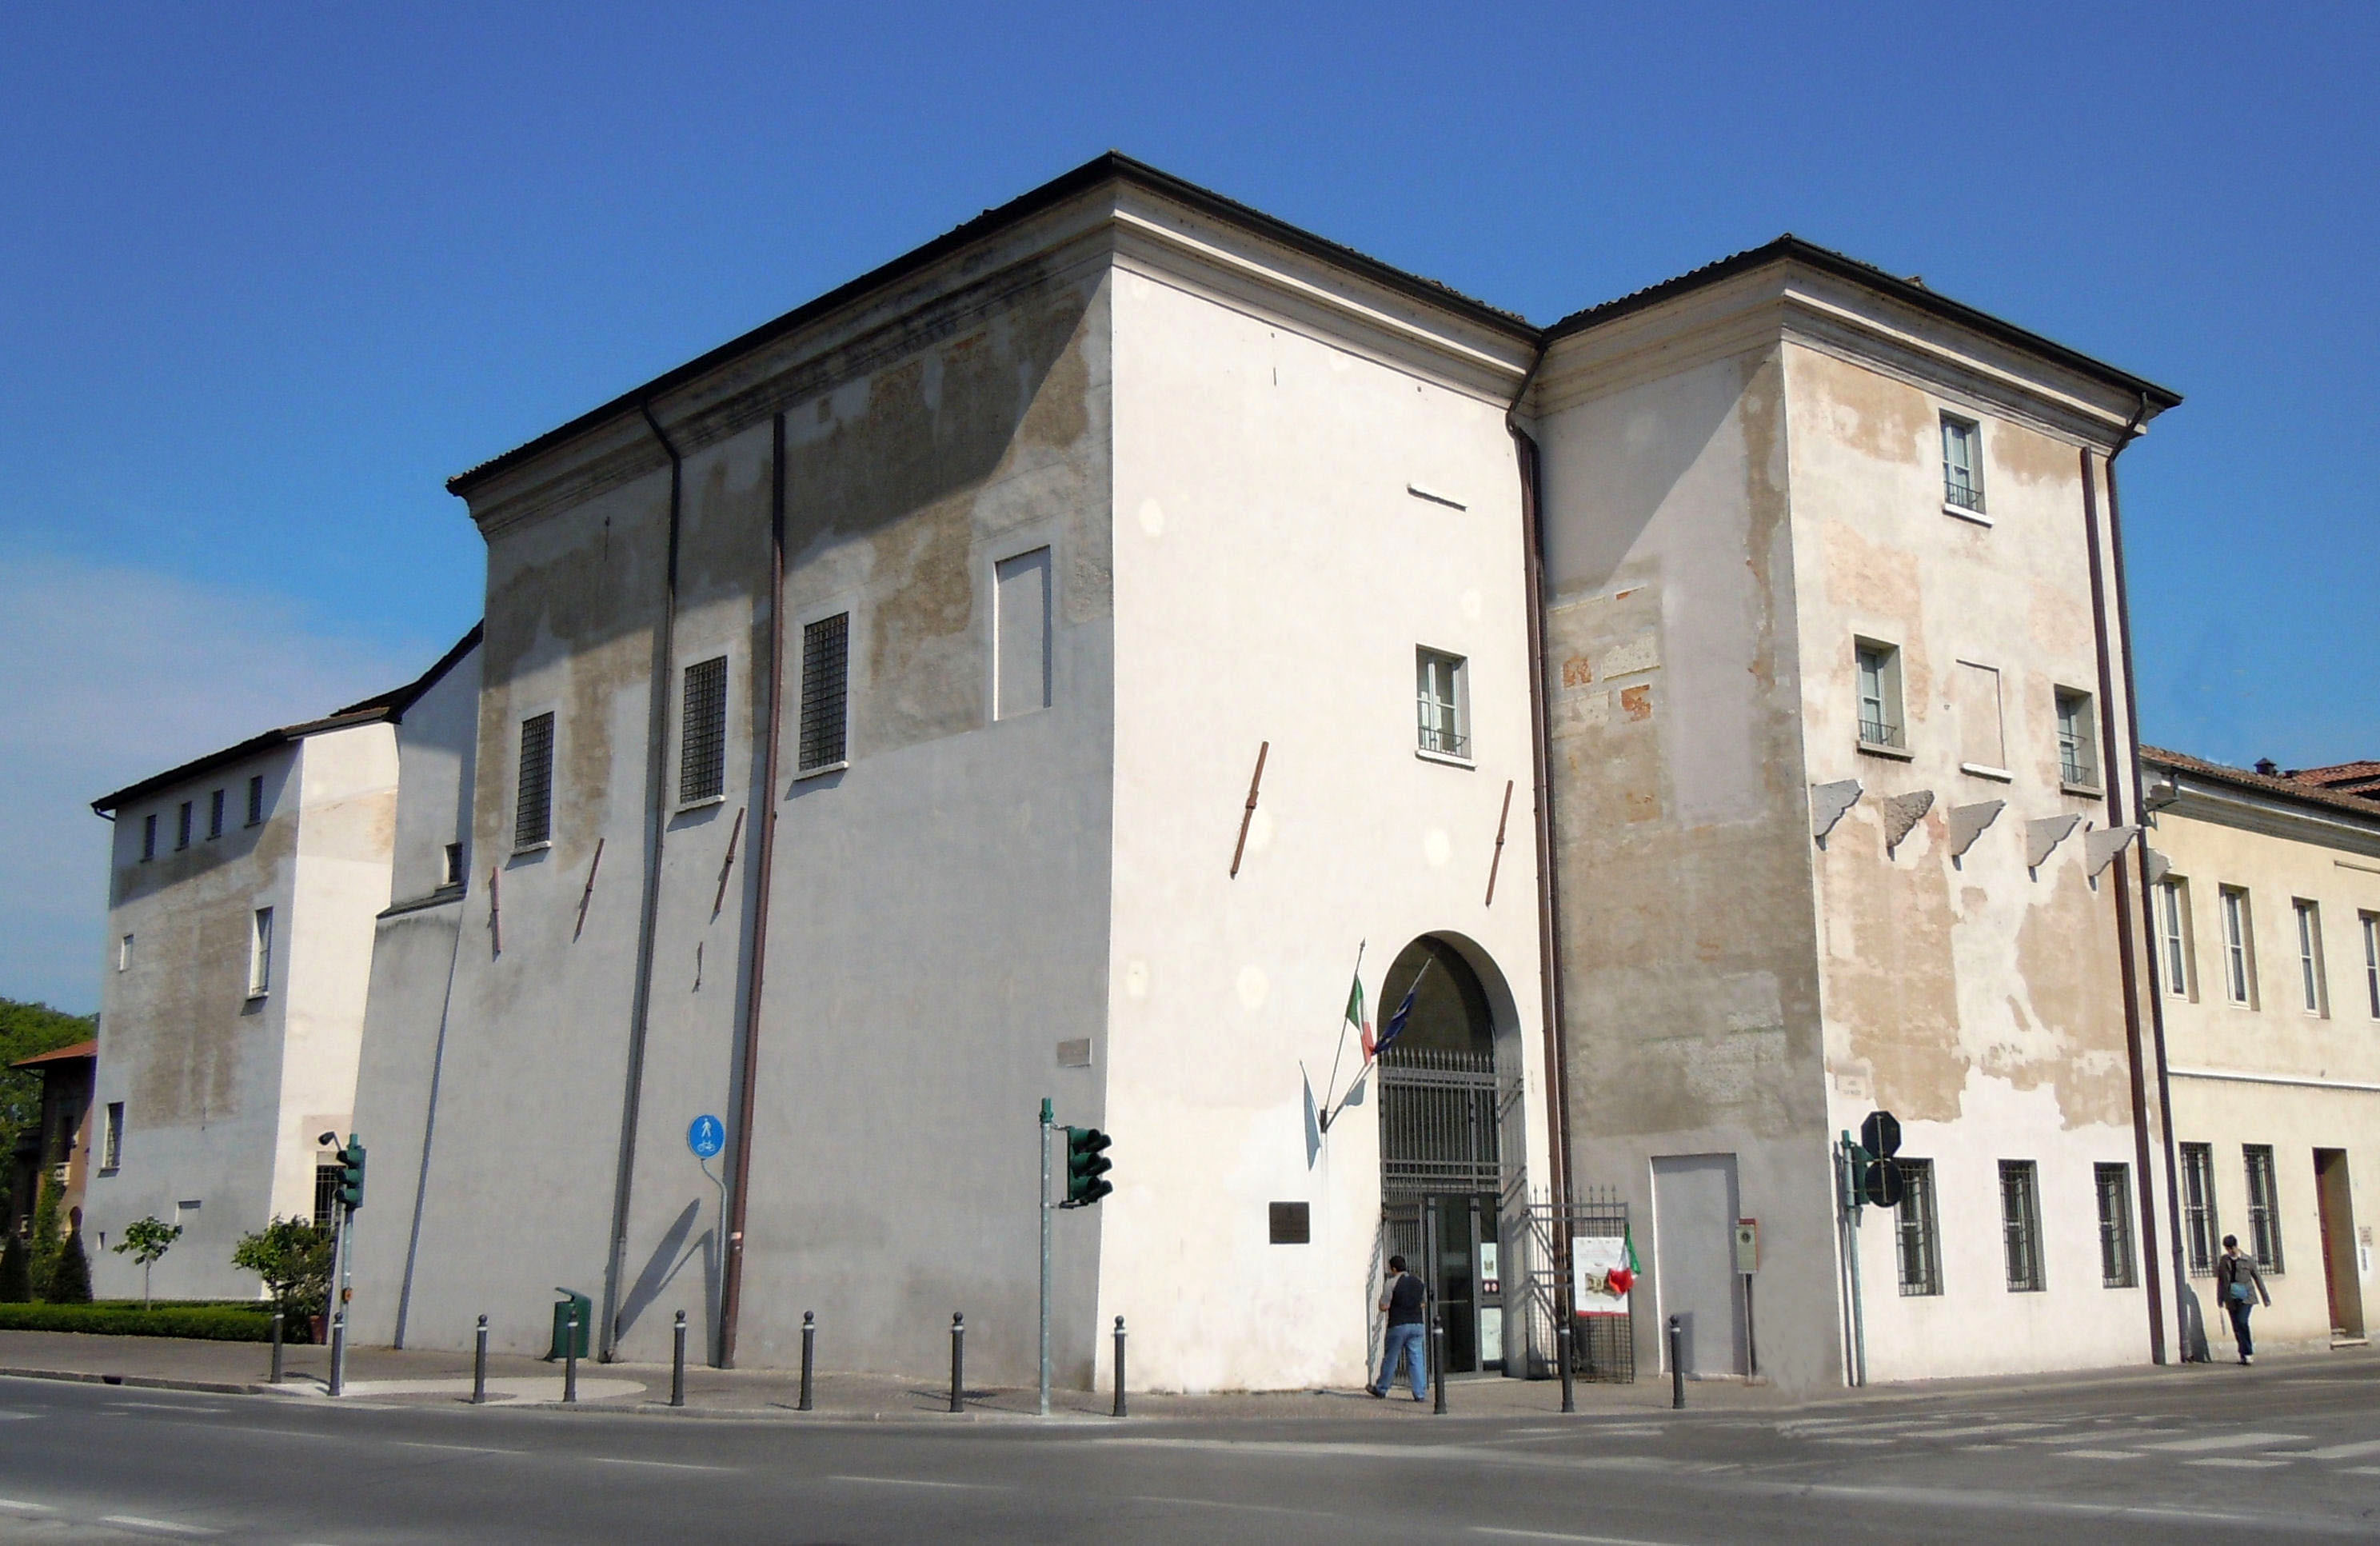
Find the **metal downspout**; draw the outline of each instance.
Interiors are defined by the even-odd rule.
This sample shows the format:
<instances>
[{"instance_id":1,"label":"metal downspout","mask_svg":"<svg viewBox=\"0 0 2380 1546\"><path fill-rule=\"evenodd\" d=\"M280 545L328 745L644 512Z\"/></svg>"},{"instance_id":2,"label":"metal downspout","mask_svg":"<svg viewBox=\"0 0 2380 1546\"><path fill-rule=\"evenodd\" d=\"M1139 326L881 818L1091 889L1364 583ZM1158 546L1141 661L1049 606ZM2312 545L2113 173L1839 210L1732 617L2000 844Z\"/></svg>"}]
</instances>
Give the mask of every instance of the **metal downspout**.
<instances>
[{"instance_id":1,"label":"metal downspout","mask_svg":"<svg viewBox=\"0 0 2380 1546\"><path fill-rule=\"evenodd\" d=\"M2115 895L2128 1059L2144 1259L2154 1264L2157 1248L2153 1168L2148 1129L2147 1093L2140 1006L2140 985L2127 870L2120 862L2115 868ZM2121 749L2113 715L2113 671L2097 496L2090 449L2079 452L2087 539L2103 748L2102 762L2107 771L2107 824L2112 827L2126 823L2125 785L2118 771ZM2145 1284L2153 1364L2166 1364L2163 1291L2157 1272L2151 1270ZM2113 458L2137 432L2137 415L2106 461L2111 475ZM2137 761L2131 770L2137 792ZM2146 915L2146 894L2143 890L2143 919Z\"/></svg>"},{"instance_id":2,"label":"metal downspout","mask_svg":"<svg viewBox=\"0 0 2380 1546\"><path fill-rule=\"evenodd\" d=\"M1541 369L1547 350L1540 345L1506 412L1506 426L1515 444L1520 471L1527 620L1534 809L1540 955L1541 1012L1546 1050L1548 1150L1552 1174L1551 1199L1558 1210L1570 1204L1571 1162L1567 1099L1566 1043L1561 1015L1561 964L1559 895L1554 855L1546 676L1545 613L1543 589L1544 549L1541 522L1542 461L1537 443L1519 420L1520 410ZM1559 1281L1568 1283L1568 1229L1555 1230Z\"/></svg>"},{"instance_id":3,"label":"metal downspout","mask_svg":"<svg viewBox=\"0 0 2380 1546\"><path fill-rule=\"evenodd\" d=\"M740 1039L736 1123L716 1361L721 1369L734 1368L740 1309L759 1057L776 819L785 631L783 615L785 493L785 419L781 412L773 420L771 523L771 637L760 812L753 836L759 852L752 867L757 897L752 912L749 979Z\"/></svg>"},{"instance_id":4,"label":"metal downspout","mask_svg":"<svg viewBox=\"0 0 2380 1546\"><path fill-rule=\"evenodd\" d=\"M613 1361L618 1339L619 1287L624 1260L638 1131L642 1077L651 990L666 806L666 734L677 583L682 502L683 460L646 402L638 409L670 460L665 586L662 615L655 632L649 703L646 859L640 907L638 953L611 1235L607 1255L599 1352L600 1361Z\"/></svg>"},{"instance_id":5,"label":"metal downspout","mask_svg":"<svg viewBox=\"0 0 2380 1546\"><path fill-rule=\"evenodd\" d=\"M2118 622L2121 636L2122 672L2131 750L2130 771L2136 799L2143 804L2143 835L2132 859L2140 878L2145 938L2150 897L2143 775L2127 582L2115 460L2138 434L2149 410L2144 394L2125 435L2106 459L2109 546L2112 557ZM2155 952L2148 951L2151 1020L2171 1236L2178 1334L2181 1355L2186 1361L2193 1345L2184 1309L2186 1273L2166 1033L2162 990L2157 983Z\"/></svg>"}]
</instances>

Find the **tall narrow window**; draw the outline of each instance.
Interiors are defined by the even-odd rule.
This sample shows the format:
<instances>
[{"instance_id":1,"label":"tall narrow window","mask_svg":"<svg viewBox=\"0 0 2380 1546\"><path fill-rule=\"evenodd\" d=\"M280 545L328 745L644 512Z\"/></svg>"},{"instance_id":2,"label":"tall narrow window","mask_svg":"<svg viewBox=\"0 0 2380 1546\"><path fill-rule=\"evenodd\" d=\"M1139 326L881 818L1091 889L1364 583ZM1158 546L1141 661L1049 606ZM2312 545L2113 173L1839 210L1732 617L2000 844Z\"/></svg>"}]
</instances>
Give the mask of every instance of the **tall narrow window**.
<instances>
[{"instance_id":1,"label":"tall narrow window","mask_svg":"<svg viewBox=\"0 0 2380 1546\"><path fill-rule=\"evenodd\" d=\"M145 862L152 859L156 851L157 839L158 817L154 812L144 817L140 859Z\"/></svg>"},{"instance_id":2,"label":"tall narrow window","mask_svg":"<svg viewBox=\"0 0 2380 1546\"><path fill-rule=\"evenodd\" d=\"M447 886L461 885L464 881L463 844L457 842L444 845L444 874L443 884Z\"/></svg>"},{"instance_id":3,"label":"tall narrow window","mask_svg":"<svg viewBox=\"0 0 2380 1546\"><path fill-rule=\"evenodd\" d=\"M2192 961L2188 940L2188 908L2186 882L2177 877L2159 883L2155 895L2158 944L2158 962L2167 993L2188 998L2192 991L2191 970Z\"/></svg>"},{"instance_id":4,"label":"tall narrow window","mask_svg":"<svg viewBox=\"0 0 2380 1546\"><path fill-rule=\"evenodd\" d=\"M327 1232L334 1228L339 1190L345 1174L344 1167L335 1162L317 1161L313 1196L313 1223L318 1230Z\"/></svg>"},{"instance_id":5,"label":"tall narrow window","mask_svg":"<svg viewBox=\"0 0 2380 1546\"><path fill-rule=\"evenodd\" d=\"M103 1172L115 1172L120 1168L124 1131L125 1103L118 1102L107 1104L101 1167Z\"/></svg>"},{"instance_id":6,"label":"tall narrow window","mask_svg":"<svg viewBox=\"0 0 2380 1546\"><path fill-rule=\"evenodd\" d=\"M264 778L261 774L251 776L248 782L246 824L251 827L260 824L263 818L264 797Z\"/></svg>"},{"instance_id":7,"label":"tall narrow window","mask_svg":"<svg viewBox=\"0 0 2380 1546\"><path fill-rule=\"evenodd\" d=\"M1936 1211L1933 1161L1902 1159L1898 1162L1903 1181L1902 1198L1897 1211L1897 1235L1899 1285L1902 1296L1929 1296L1942 1294Z\"/></svg>"},{"instance_id":8,"label":"tall narrow window","mask_svg":"<svg viewBox=\"0 0 2380 1546\"><path fill-rule=\"evenodd\" d=\"M1979 426L1975 422L1945 414L1941 420L1942 455L1946 504L1961 510L1982 515L1985 508Z\"/></svg>"},{"instance_id":9,"label":"tall narrow window","mask_svg":"<svg viewBox=\"0 0 2380 1546\"><path fill-rule=\"evenodd\" d=\"M128 970L132 962L135 940L135 934L126 933L120 939L117 970L120 972Z\"/></svg>"},{"instance_id":10,"label":"tall narrow window","mask_svg":"<svg viewBox=\"0 0 2380 1546\"><path fill-rule=\"evenodd\" d=\"M2185 1142L2180 1145L2182 1182L2184 1229L2189 1272L2193 1275L2212 1274L2220 1228L2215 1191L2211 1144Z\"/></svg>"},{"instance_id":11,"label":"tall narrow window","mask_svg":"<svg viewBox=\"0 0 2380 1546\"><path fill-rule=\"evenodd\" d=\"M555 715L549 712L522 721L516 789L515 848L519 851L550 843L552 829L552 783Z\"/></svg>"},{"instance_id":12,"label":"tall narrow window","mask_svg":"<svg viewBox=\"0 0 2380 1546\"><path fill-rule=\"evenodd\" d=\"M1999 1170L2008 1287L2010 1292L2038 1292L2046 1288L2041 1259L2036 1168L2032 1161L2001 1161Z\"/></svg>"},{"instance_id":13,"label":"tall narrow window","mask_svg":"<svg viewBox=\"0 0 2380 1546\"><path fill-rule=\"evenodd\" d=\"M193 801L182 801L179 806L177 817L176 848L179 850L188 848L192 841L193 824Z\"/></svg>"},{"instance_id":14,"label":"tall narrow window","mask_svg":"<svg viewBox=\"0 0 2380 1546\"><path fill-rule=\"evenodd\" d=\"M2359 915L2366 969L2367 996L2371 1014L2376 1019L2380 1019L2380 915L2365 913Z\"/></svg>"},{"instance_id":15,"label":"tall narrow window","mask_svg":"<svg viewBox=\"0 0 2380 1546\"><path fill-rule=\"evenodd\" d=\"M2277 1275L2285 1272L2274 1151L2270 1145L2244 1145L2243 1151L2252 1252L2261 1271Z\"/></svg>"},{"instance_id":16,"label":"tall narrow window","mask_svg":"<svg viewBox=\"0 0 2380 1546\"><path fill-rule=\"evenodd\" d=\"M1855 640L1859 729L1861 746L1905 749L1907 745L1902 707L1900 651L1892 645L1867 639Z\"/></svg>"},{"instance_id":17,"label":"tall narrow window","mask_svg":"<svg viewBox=\"0 0 2380 1546\"><path fill-rule=\"evenodd\" d=\"M1961 660L1953 666L1952 689L1961 732L1962 766L1969 770L2007 775L2000 674L1997 668Z\"/></svg>"},{"instance_id":18,"label":"tall narrow window","mask_svg":"<svg viewBox=\"0 0 2380 1546\"><path fill-rule=\"evenodd\" d=\"M2248 894L2241 888L2226 886L2220 889L2220 900L2227 995L2233 1004L2254 1007L2254 978L2252 954L2252 928Z\"/></svg>"},{"instance_id":19,"label":"tall narrow window","mask_svg":"<svg viewBox=\"0 0 2380 1546\"><path fill-rule=\"evenodd\" d=\"M1046 547L998 562L995 571L994 718L1006 719L1048 708L1050 699L1050 550Z\"/></svg>"},{"instance_id":20,"label":"tall narrow window","mask_svg":"<svg viewBox=\"0 0 2380 1546\"><path fill-rule=\"evenodd\" d=\"M1418 746L1423 751L1447 757L1468 759L1470 755L1467 718L1466 663L1463 658L1424 648L1416 651Z\"/></svg>"},{"instance_id":21,"label":"tall narrow window","mask_svg":"<svg viewBox=\"0 0 2380 1546\"><path fill-rule=\"evenodd\" d=\"M269 992L272 967L273 927L273 908L264 907L254 910L249 971L249 997L262 997Z\"/></svg>"},{"instance_id":22,"label":"tall narrow window","mask_svg":"<svg viewBox=\"0 0 2380 1546\"><path fill-rule=\"evenodd\" d=\"M225 825L226 791L218 788L210 795L207 837L212 840L221 837Z\"/></svg>"},{"instance_id":23,"label":"tall narrow window","mask_svg":"<svg viewBox=\"0 0 2380 1546\"><path fill-rule=\"evenodd\" d=\"M2326 983L2322 954L2319 907L2317 903L2304 899L2294 899L2293 907L2301 968L2301 989L2303 1010L2309 1015L2323 1016L2327 1014Z\"/></svg>"},{"instance_id":24,"label":"tall narrow window","mask_svg":"<svg viewBox=\"0 0 2380 1546\"><path fill-rule=\"evenodd\" d=\"M814 621L804 627L797 772L820 772L844 764L847 755L848 613Z\"/></svg>"},{"instance_id":25,"label":"tall narrow window","mask_svg":"<svg viewBox=\"0 0 2380 1546\"><path fill-rule=\"evenodd\" d=\"M2094 744L2095 737L2095 724L2091 695L2067 688L2056 690L2058 737L2061 782L2070 785L2095 788L2097 782Z\"/></svg>"},{"instance_id":26,"label":"tall narrow window","mask_svg":"<svg viewBox=\"0 0 2380 1546\"><path fill-rule=\"evenodd\" d=\"M726 657L721 656L687 666L684 672L681 726L680 804L688 805L718 798L722 795L728 681Z\"/></svg>"},{"instance_id":27,"label":"tall narrow window","mask_svg":"<svg viewBox=\"0 0 2380 1546\"><path fill-rule=\"evenodd\" d=\"M2131 1288L2138 1285L2132 1237L2129 1166L2122 1163L2099 1163L2094 1166L2097 1201L2103 1287Z\"/></svg>"}]
</instances>

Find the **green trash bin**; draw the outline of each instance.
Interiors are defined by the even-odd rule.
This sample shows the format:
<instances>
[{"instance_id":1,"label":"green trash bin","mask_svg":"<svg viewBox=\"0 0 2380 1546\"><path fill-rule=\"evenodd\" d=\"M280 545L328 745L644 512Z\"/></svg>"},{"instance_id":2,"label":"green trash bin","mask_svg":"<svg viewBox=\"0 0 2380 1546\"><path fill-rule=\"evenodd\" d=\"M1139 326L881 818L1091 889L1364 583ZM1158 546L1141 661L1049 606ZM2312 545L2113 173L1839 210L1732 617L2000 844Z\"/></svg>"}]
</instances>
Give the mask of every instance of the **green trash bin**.
<instances>
[{"instance_id":1,"label":"green trash bin","mask_svg":"<svg viewBox=\"0 0 2380 1546\"><path fill-rule=\"evenodd\" d=\"M552 1306L552 1329L548 1361L562 1361L573 1352L582 1359L589 1356L591 1318L591 1301L589 1296L558 1286L555 1291L565 1296ZM577 1317L575 1349L568 1345L571 1339L570 1321L574 1309Z\"/></svg>"}]
</instances>

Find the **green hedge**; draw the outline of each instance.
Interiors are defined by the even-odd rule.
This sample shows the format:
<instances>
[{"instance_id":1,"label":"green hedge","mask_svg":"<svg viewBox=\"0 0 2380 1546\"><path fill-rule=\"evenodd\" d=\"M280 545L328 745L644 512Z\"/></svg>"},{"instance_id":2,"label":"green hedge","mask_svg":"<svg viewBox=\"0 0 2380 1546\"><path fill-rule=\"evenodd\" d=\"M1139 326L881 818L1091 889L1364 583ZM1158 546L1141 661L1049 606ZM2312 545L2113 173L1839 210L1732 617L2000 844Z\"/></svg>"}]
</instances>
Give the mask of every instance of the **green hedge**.
<instances>
[{"instance_id":1,"label":"green hedge","mask_svg":"<svg viewBox=\"0 0 2380 1546\"><path fill-rule=\"evenodd\" d=\"M268 1342L271 1334L269 1307L253 1309L219 1304L199 1307L161 1305L144 1311L138 1304L105 1303L72 1304L0 1304L0 1329L175 1337L240 1342ZM285 1333L293 1343L303 1336L302 1326L290 1326Z\"/></svg>"}]
</instances>

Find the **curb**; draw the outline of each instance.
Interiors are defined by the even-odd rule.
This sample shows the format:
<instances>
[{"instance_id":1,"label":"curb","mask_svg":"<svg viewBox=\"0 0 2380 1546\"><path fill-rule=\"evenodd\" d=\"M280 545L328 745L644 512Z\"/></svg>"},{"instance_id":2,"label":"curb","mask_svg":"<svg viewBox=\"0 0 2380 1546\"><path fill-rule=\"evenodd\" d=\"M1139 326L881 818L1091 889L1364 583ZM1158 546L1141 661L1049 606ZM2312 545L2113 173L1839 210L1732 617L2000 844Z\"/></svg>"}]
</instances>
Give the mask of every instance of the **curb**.
<instances>
[{"instance_id":1,"label":"curb","mask_svg":"<svg viewBox=\"0 0 2380 1546\"><path fill-rule=\"evenodd\" d=\"M106 1374L85 1371L59 1370L17 1368L0 1368L0 1378L31 1379L95 1384L131 1389L147 1389L217 1394L288 1394L269 1384L235 1383L157 1377Z\"/></svg>"}]
</instances>

